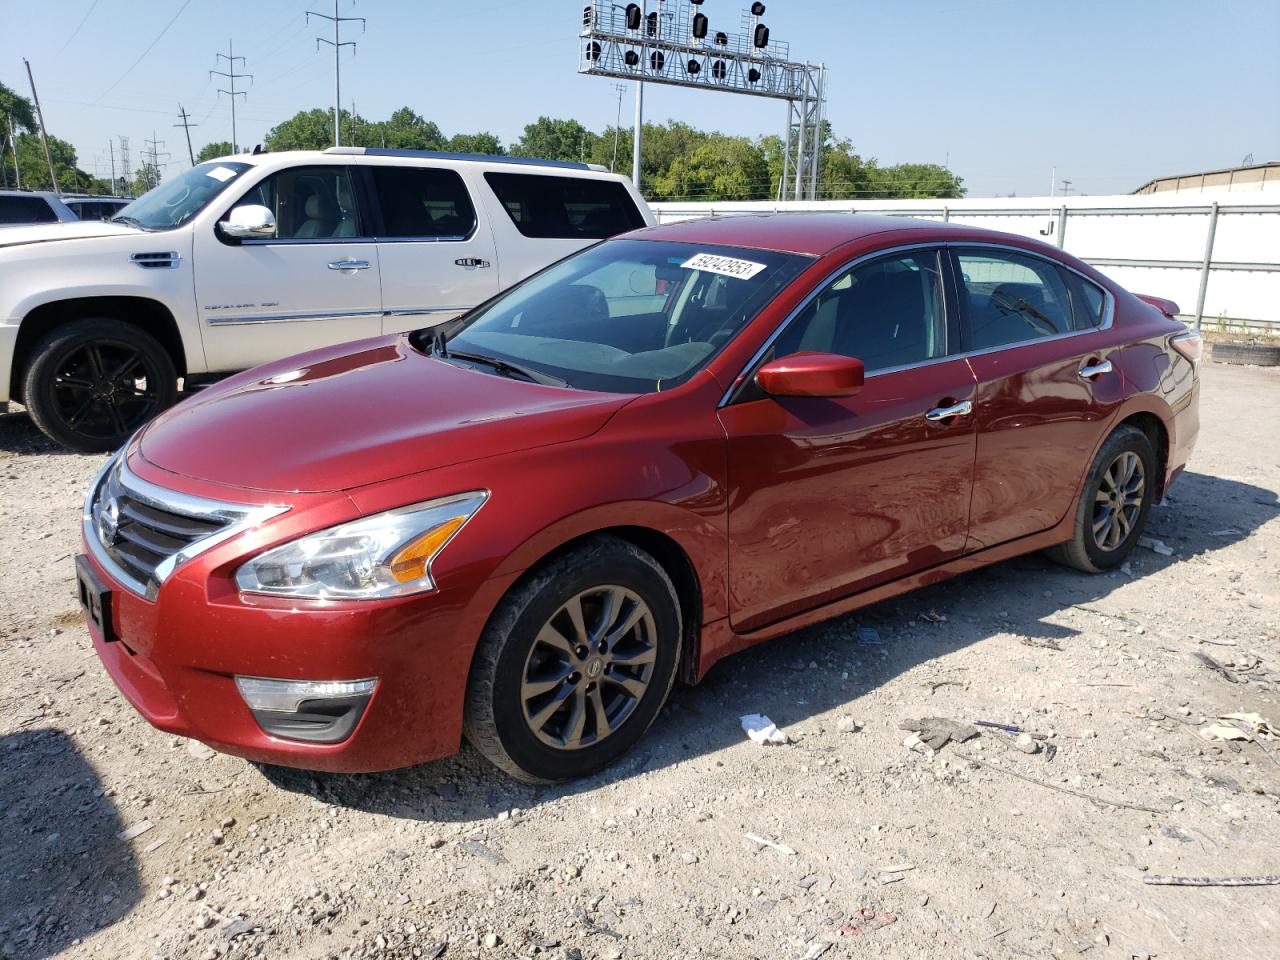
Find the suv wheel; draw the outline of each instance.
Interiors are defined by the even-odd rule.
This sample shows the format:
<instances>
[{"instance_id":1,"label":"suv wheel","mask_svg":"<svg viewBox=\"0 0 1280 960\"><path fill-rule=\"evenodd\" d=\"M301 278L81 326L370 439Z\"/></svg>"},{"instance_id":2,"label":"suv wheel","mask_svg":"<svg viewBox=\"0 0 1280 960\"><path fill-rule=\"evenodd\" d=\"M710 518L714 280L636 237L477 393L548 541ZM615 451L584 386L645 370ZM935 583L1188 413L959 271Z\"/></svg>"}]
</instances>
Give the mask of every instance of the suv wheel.
<instances>
[{"instance_id":1,"label":"suv wheel","mask_svg":"<svg viewBox=\"0 0 1280 960\"><path fill-rule=\"evenodd\" d=\"M177 374L168 352L149 333L115 319L97 318L78 320L58 327L36 345L23 376L23 400L34 422L47 435L64 446L83 452L99 452L117 449L139 427L176 400Z\"/></svg>"},{"instance_id":2,"label":"suv wheel","mask_svg":"<svg viewBox=\"0 0 1280 960\"><path fill-rule=\"evenodd\" d=\"M1051 557L1061 563L1086 572L1098 572L1119 566L1134 547L1144 527L1158 480L1156 473L1157 458L1146 434L1136 427L1125 425L1116 429L1105 441L1086 477L1077 512L1074 539L1048 550Z\"/></svg>"},{"instance_id":3,"label":"suv wheel","mask_svg":"<svg viewBox=\"0 0 1280 960\"><path fill-rule=\"evenodd\" d=\"M672 687L680 654L681 620L677 595L669 578L655 559L628 542L603 536L547 565L506 596L492 615L473 660L464 713L464 728L469 741L490 761L516 778L530 782L556 782L588 775L613 762L641 738L657 716Z\"/></svg>"}]
</instances>

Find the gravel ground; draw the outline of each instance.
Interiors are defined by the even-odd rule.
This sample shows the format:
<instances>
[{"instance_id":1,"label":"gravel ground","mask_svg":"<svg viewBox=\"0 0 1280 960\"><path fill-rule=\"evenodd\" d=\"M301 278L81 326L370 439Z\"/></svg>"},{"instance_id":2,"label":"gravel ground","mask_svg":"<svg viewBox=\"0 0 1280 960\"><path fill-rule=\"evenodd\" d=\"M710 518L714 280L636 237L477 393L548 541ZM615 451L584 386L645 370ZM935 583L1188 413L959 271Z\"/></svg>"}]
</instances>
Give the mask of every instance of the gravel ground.
<instances>
[{"instance_id":1,"label":"gravel ground","mask_svg":"<svg viewBox=\"0 0 1280 960\"><path fill-rule=\"evenodd\" d=\"M718 666L699 688L682 688L636 753L602 775L565 787L535 789L501 777L473 753L399 773L346 777L265 770L149 728L119 696L94 657L73 596L81 492L104 458L55 451L19 412L0 420L0 895L0 957L487 957L603 958L1088 957L1157 958L1274 957L1280 930L1280 886L1198 887L1146 885L1152 875L1215 877L1280 873L1280 742L1207 742L1200 732L1222 714L1253 711L1280 725L1280 430L1268 412L1280 407L1280 371L1205 365L1202 437L1193 463L1147 531L1173 551L1137 550L1122 572L1088 578L1032 555L965 576L741 654ZM998 720L1048 735L1023 752L1013 738L991 730L929 756L904 746L903 720L923 717ZM737 718L766 712L792 740L769 748L747 741Z\"/></svg>"}]
</instances>

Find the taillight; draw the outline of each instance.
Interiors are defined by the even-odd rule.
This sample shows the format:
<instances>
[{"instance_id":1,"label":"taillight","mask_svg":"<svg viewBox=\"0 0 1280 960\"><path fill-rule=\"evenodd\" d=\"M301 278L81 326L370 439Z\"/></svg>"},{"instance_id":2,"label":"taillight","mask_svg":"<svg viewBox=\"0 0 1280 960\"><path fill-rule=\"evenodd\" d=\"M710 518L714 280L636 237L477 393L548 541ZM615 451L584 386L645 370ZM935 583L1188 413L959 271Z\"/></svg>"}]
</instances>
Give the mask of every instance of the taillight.
<instances>
[{"instance_id":1,"label":"taillight","mask_svg":"<svg viewBox=\"0 0 1280 960\"><path fill-rule=\"evenodd\" d=\"M1171 339L1170 344L1177 352L1193 363L1199 362L1203 354L1203 340L1198 332L1190 330L1175 336Z\"/></svg>"}]
</instances>

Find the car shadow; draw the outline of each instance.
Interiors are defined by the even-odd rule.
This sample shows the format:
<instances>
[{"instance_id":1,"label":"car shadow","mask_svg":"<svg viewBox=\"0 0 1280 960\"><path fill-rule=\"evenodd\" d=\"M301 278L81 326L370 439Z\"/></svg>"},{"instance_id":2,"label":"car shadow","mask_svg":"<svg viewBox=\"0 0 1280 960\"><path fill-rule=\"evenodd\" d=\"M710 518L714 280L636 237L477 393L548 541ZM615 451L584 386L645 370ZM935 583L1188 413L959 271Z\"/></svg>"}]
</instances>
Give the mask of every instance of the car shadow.
<instances>
[{"instance_id":1,"label":"car shadow","mask_svg":"<svg viewBox=\"0 0 1280 960\"><path fill-rule=\"evenodd\" d=\"M40 431L27 413L15 410L11 404L9 413L3 413L3 405L0 405L0 451L17 454L66 455L79 455L67 449L48 437Z\"/></svg>"},{"instance_id":2,"label":"car shadow","mask_svg":"<svg viewBox=\"0 0 1280 960\"><path fill-rule=\"evenodd\" d=\"M918 709L927 710L933 684L977 680L956 675L938 661L949 653L1011 631L1034 643L1068 645L1079 632L1051 620L1065 608L1093 605L1132 579L1150 575L1173 564L1188 562L1240 540L1280 513L1276 493L1243 482L1188 472L1175 485L1168 500L1152 510L1146 533L1176 551L1171 557L1139 547L1120 570L1091 576L1064 568L1037 552L938 583L780 638L722 660L697 687L678 687L653 728L628 755L600 774L566 784L540 787L520 783L495 770L467 746L455 757L399 771L362 775L320 774L274 767L258 768L272 784L342 806L402 818L439 821L477 821L514 808L529 809L549 800L593 790L641 774L716 752L744 740L738 717L747 713L765 713L783 729L848 706L897 676L921 666L937 668L921 674ZM860 640L857 627L873 627L879 642ZM928 622L932 615L946 618L943 623Z\"/></svg>"},{"instance_id":3,"label":"car shadow","mask_svg":"<svg viewBox=\"0 0 1280 960\"><path fill-rule=\"evenodd\" d=\"M15 732L0 737L0 960L36 960L57 955L90 935L122 919L142 898L141 882L129 841L118 838L125 828L112 801L102 795L102 787L91 764L83 757L69 736L58 730L46 728Z\"/></svg>"}]
</instances>

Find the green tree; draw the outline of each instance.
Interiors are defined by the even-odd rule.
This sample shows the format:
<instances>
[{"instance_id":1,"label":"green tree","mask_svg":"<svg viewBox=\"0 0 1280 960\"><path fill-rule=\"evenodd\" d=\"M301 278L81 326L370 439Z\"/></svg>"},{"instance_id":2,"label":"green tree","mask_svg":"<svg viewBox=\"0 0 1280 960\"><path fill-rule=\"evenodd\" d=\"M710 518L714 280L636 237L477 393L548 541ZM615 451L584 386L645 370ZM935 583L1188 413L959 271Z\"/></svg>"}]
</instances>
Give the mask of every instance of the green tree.
<instances>
[{"instance_id":1,"label":"green tree","mask_svg":"<svg viewBox=\"0 0 1280 960\"><path fill-rule=\"evenodd\" d=\"M199 164L216 158L231 155L233 151L230 141L216 141L207 144L196 154L195 163Z\"/></svg>"},{"instance_id":2,"label":"green tree","mask_svg":"<svg viewBox=\"0 0 1280 960\"><path fill-rule=\"evenodd\" d=\"M301 111L271 129L266 135L263 145L272 152L288 150L318 150L333 145L332 111L317 108L307 111Z\"/></svg>"},{"instance_id":3,"label":"green tree","mask_svg":"<svg viewBox=\"0 0 1280 960\"><path fill-rule=\"evenodd\" d=\"M511 148L511 153L516 156L559 161L582 161L593 155L599 137L576 120L568 119L559 119L542 116L535 122L525 126L522 136Z\"/></svg>"},{"instance_id":4,"label":"green tree","mask_svg":"<svg viewBox=\"0 0 1280 960\"><path fill-rule=\"evenodd\" d=\"M686 154L676 154L671 160L667 168L654 178L653 187L655 194L664 198L696 201L705 200L754 200L767 196L769 181L768 165L763 150L746 138L713 133Z\"/></svg>"},{"instance_id":5,"label":"green tree","mask_svg":"<svg viewBox=\"0 0 1280 960\"><path fill-rule=\"evenodd\" d=\"M375 145L398 149L443 150L446 146L446 139L438 126L433 122L427 120L406 105L394 111L382 127L386 142Z\"/></svg>"},{"instance_id":6,"label":"green tree","mask_svg":"<svg viewBox=\"0 0 1280 960\"><path fill-rule=\"evenodd\" d=\"M86 193L101 194L110 192L110 184L104 180L100 180L77 166L74 148L68 143L56 137L49 136L49 148L58 181L58 188L64 193ZM36 190L52 190L48 167L40 137L34 133L25 133L17 135L17 151L23 189ZM7 166L11 170L13 161L10 155Z\"/></svg>"},{"instance_id":7,"label":"green tree","mask_svg":"<svg viewBox=\"0 0 1280 960\"><path fill-rule=\"evenodd\" d=\"M20 95L15 91L0 82L0 115L7 119L0 119L5 138L8 134L8 119L12 120L16 132L30 132L36 129L37 124L32 101Z\"/></svg>"},{"instance_id":8,"label":"green tree","mask_svg":"<svg viewBox=\"0 0 1280 960\"><path fill-rule=\"evenodd\" d=\"M457 134L450 138L447 145L447 150L455 152L497 156L504 155L506 151L498 138L493 134L485 132L470 134Z\"/></svg>"},{"instance_id":9,"label":"green tree","mask_svg":"<svg viewBox=\"0 0 1280 960\"><path fill-rule=\"evenodd\" d=\"M889 167L873 169L871 180L874 195L889 198L960 198L966 192L961 178L942 165L930 163L905 163Z\"/></svg>"}]
</instances>

